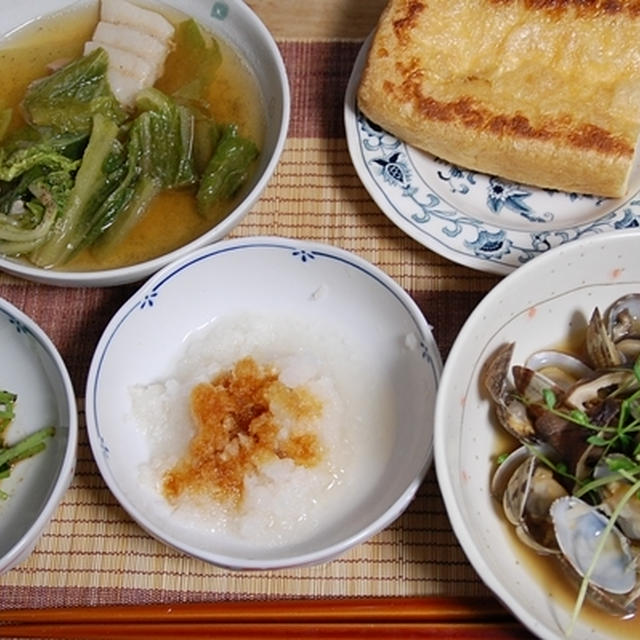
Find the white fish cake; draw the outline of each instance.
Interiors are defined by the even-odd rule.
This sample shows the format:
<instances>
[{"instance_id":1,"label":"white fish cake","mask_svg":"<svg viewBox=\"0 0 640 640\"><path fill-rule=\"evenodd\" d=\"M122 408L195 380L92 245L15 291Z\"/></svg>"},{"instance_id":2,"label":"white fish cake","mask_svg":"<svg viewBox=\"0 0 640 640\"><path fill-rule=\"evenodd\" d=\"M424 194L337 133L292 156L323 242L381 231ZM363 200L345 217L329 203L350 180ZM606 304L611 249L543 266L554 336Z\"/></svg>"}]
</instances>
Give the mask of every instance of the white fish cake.
<instances>
[{"instance_id":1,"label":"white fish cake","mask_svg":"<svg viewBox=\"0 0 640 640\"><path fill-rule=\"evenodd\" d=\"M85 55L99 48L103 48L107 53L109 58L108 77L112 90L121 103L129 106L138 92L143 89L152 85L154 81L154 69L148 61L130 52L108 45L93 41L85 43L84 51Z\"/></svg>"},{"instance_id":2,"label":"white fish cake","mask_svg":"<svg viewBox=\"0 0 640 640\"><path fill-rule=\"evenodd\" d=\"M150 10L144 9L125 0L102 0L101 7L101 19L107 22L132 26L166 43L168 43L175 30L173 26L168 20L158 13Z\"/></svg>"},{"instance_id":3,"label":"white fish cake","mask_svg":"<svg viewBox=\"0 0 640 640\"><path fill-rule=\"evenodd\" d=\"M110 85L115 96L122 105L132 105L137 95L144 87L139 79L121 72L114 68L110 68L107 73L107 77Z\"/></svg>"},{"instance_id":4,"label":"white fish cake","mask_svg":"<svg viewBox=\"0 0 640 640\"><path fill-rule=\"evenodd\" d=\"M153 66L155 79L159 78L162 74L165 59L168 53L168 44L149 34L127 25L123 25L100 21L96 27L92 40L105 45L116 47L122 50L130 52L146 60Z\"/></svg>"}]
</instances>

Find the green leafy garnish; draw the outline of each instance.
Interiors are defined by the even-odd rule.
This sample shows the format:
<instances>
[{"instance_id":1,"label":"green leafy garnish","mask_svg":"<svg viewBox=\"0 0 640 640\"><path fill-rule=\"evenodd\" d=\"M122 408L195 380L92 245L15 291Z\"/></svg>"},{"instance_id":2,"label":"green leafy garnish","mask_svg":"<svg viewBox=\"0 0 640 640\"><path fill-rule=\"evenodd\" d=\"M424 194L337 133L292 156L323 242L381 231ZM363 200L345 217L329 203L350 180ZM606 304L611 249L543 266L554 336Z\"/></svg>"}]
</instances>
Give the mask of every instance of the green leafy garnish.
<instances>
[{"instance_id":1,"label":"green leafy garnish","mask_svg":"<svg viewBox=\"0 0 640 640\"><path fill-rule=\"evenodd\" d=\"M7 444L6 437L7 429L15 417L16 409L17 395L4 389L0 394L0 479L8 478L14 465L21 461L31 457L45 449L47 440L55 434L55 427L47 427L41 428L11 445ZM0 500L8 499L8 494L0 489Z\"/></svg>"}]
</instances>

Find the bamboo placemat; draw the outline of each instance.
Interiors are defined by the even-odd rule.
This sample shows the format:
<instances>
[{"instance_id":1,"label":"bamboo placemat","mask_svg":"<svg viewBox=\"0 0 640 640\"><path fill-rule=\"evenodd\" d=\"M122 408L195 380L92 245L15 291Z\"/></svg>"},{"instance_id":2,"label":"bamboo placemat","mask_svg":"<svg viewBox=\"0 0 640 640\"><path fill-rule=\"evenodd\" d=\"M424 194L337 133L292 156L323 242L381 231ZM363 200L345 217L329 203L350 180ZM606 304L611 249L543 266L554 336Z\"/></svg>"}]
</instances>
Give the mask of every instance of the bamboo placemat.
<instances>
[{"instance_id":1,"label":"bamboo placemat","mask_svg":"<svg viewBox=\"0 0 640 640\"><path fill-rule=\"evenodd\" d=\"M392 526L333 562L310 568L265 572L230 572L184 556L149 537L127 515L106 488L88 446L82 414L77 473L70 489L29 560L0 578L0 608L261 598L327 596L490 595L462 553L450 526L432 470L411 506ZM288 141L276 174L262 197L233 236L271 234L323 241L350 250L382 268L411 294L427 317L444 358L468 314L498 278L462 267L431 252L403 234L381 212L363 188L351 164L344 136L342 109L345 88L359 47L376 20L383 1L329 0L314 3L255 1L249 3L275 35L288 69L292 96L292 116ZM0 295L30 315L50 336L68 365L82 409L85 382L92 351L111 316L136 289L137 285L100 289L65 289L40 285L0 275Z\"/></svg>"}]
</instances>

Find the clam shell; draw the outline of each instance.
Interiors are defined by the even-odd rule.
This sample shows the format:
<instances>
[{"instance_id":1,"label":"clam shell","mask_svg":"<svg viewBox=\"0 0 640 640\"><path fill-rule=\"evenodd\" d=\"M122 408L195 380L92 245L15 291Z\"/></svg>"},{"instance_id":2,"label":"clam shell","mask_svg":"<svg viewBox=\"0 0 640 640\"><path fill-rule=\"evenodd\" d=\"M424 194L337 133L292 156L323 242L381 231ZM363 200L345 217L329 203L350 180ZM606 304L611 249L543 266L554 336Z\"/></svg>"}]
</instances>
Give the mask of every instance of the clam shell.
<instances>
[{"instance_id":1,"label":"clam shell","mask_svg":"<svg viewBox=\"0 0 640 640\"><path fill-rule=\"evenodd\" d=\"M531 354L526 360L524 366L528 368L543 374L556 385L563 389L567 388L578 380L591 377L594 373L593 369L577 357L558 350L540 350Z\"/></svg>"},{"instance_id":2,"label":"clam shell","mask_svg":"<svg viewBox=\"0 0 640 640\"><path fill-rule=\"evenodd\" d=\"M607 311L607 328L610 336L616 342L624 338L640 338L640 294L636 293L632 293L617 299L611 304Z\"/></svg>"},{"instance_id":3,"label":"clam shell","mask_svg":"<svg viewBox=\"0 0 640 640\"><path fill-rule=\"evenodd\" d=\"M590 402L601 397L601 391L609 389L614 389L618 392L631 392L637 388L638 383L632 370L626 369L614 369L605 372L590 380L579 381L568 391L564 399L565 404L583 411Z\"/></svg>"},{"instance_id":4,"label":"clam shell","mask_svg":"<svg viewBox=\"0 0 640 640\"><path fill-rule=\"evenodd\" d=\"M591 362L596 369L605 369L619 366L623 363L624 358L617 349L615 344L604 321L598 308L596 306L587 327L585 345Z\"/></svg>"},{"instance_id":5,"label":"clam shell","mask_svg":"<svg viewBox=\"0 0 640 640\"><path fill-rule=\"evenodd\" d=\"M596 508L573 496L567 496L556 500L552 505L550 511L558 544L565 558L581 576L585 575L592 564L604 530L609 522L608 518ZM598 588L613 594L623 594L630 593L636 585L636 568L627 538L614 526L607 538L589 578L589 582Z\"/></svg>"},{"instance_id":6,"label":"clam shell","mask_svg":"<svg viewBox=\"0 0 640 640\"><path fill-rule=\"evenodd\" d=\"M552 471L525 447L520 447L510 454L497 469L491 483L492 494L501 502L506 519L513 525L520 540L541 554L550 554L558 552L551 521L549 517L549 507L560 495L566 495L566 490L554 479Z\"/></svg>"}]
</instances>

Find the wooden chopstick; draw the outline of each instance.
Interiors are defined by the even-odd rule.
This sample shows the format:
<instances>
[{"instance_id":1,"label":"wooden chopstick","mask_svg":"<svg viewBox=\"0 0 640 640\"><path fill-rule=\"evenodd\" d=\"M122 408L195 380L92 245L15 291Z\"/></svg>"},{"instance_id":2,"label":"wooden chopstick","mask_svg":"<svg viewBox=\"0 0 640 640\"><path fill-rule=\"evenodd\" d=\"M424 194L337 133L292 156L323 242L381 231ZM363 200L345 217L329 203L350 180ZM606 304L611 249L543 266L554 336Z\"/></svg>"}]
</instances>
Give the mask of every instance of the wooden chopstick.
<instances>
[{"instance_id":1,"label":"wooden chopstick","mask_svg":"<svg viewBox=\"0 0 640 640\"><path fill-rule=\"evenodd\" d=\"M87 622L75 624L19 624L0 627L0 637L23 638L63 638L67 640L151 640L169 638L194 640L198 639L235 640L287 638L292 640L308 638L339 640L350 640L360 638L371 640L386 639L403 640L433 638L455 640L523 640L533 638L522 626L514 622L454 623L423 623L391 622L369 623L363 621L355 623L258 623L190 623L93 623Z\"/></svg>"},{"instance_id":2,"label":"wooden chopstick","mask_svg":"<svg viewBox=\"0 0 640 640\"><path fill-rule=\"evenodd\" d=\"M65 623L92 622L120 623L125 622L147 623L164 621L182 622L268 622L361 621L380 622L384 621L405 622L467 622L508 621L513 619L508 611L494 599L481 597L476 598L454 597L357 597L353 598L322 598L271 600L246 600L188 603L30 609L0 610L0 624L35 622Z\"/></svg>"},{"instance_id":3,"label":"wooden chopstick","mask_svg":"<svg viewBox=\"0 0 640 640\"><path fill-rule=\"evenodd\" d=\"M531 637L496 600L489 598L438 597L402 598L366 597L275 600L252 600L154 605L131 605L10 610L0 611L0 637L28 638L104 639L209 638L231 639L250 638L329 638L340 640L363 637L370 638L465 638L470 640L490 637L501 640Z\"/></svg>"}]
</instances>

